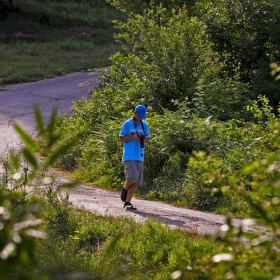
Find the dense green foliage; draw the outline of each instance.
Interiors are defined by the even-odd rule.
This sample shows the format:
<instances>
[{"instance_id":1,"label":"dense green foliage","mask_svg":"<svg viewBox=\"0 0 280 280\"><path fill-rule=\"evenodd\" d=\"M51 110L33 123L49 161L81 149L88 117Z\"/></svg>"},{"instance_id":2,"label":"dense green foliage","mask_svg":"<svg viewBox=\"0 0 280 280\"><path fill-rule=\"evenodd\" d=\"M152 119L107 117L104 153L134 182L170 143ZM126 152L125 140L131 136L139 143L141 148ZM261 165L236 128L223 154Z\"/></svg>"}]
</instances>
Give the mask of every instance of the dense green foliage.
<instances>
[{"instance_id":1,"label":"dense green foliage","mask_svg":"<svg viewBox=\"0 0 280 280\"><path fill-rule=\"evenodd\" d=\"M242 182L230 169L221 168L222 164L210 156L206 158L204 153L199 153L190 161L191 165L202 171L201 176L206 185L223 182L227 186L217 187L216 191L238 194L246 200L249 206L257 211L266 227L258 227L254 233L247 230L257 221L245 219L239 227L235 227L229 218L216 234L208 237L200 237L194 233L188 233L178 229L172 230L156 221L149 220L143 225L137 224L133 219L104 217L72 207L67 192L63 194L59 190L63 185L55 186L53 180L49 176L47 168L70 146L61 144L61 138L53 130L54 113L49 123L46 127L39 110L35 109L38 130L42 140L36 143L19 125L15 127L26 146L16 156L13 152L4 164L6 172L0 187L1 207L1 229L0 276L6 279L91 279L193 279L276 279L279 274L279 227L278 223L280 195L279 190L279 151L280 129L279 123L273 124L274 136L271 142L274 146L276 153L263 159L255 161L245 167L240 173L253 175L254 179L250 181L254 188L259 188L264 192L262 197L256 195L253 200L243 187ZM36 152L39 146L44 146L50 155L39 164ZM258 111L259 115L265 112Z\"/></svg>"},{"instance_id":2,"label":"dense green foliage","mask_svg":"<svg viewBox=\"0 0 280 280\"><path fill-rule=\"evenodd\" d=\"M241 1L227 1L208 2L199 1L190 9L180 8L172 10L153 6L138 13L131 9L127 22L115 22L120 30L117 38L123 45L125 53L111 56L112 64L109 70L100 72L100 86L92 92L92 96L74 104L72 116L61 118L59 128L63 129L66 138L74 136L81 140L62 162L75 169L78 177L105 187L119 189L124 179L121 160L122 148L117 138L122 122L131 116L135 105L140 103L148 105L148 121L153 138L146 147L145 162L145 185L137 191L138 195L150 199L159 199L187 207L223 213L230 217L252 217L256 219L247 221L239 228L233 228L230 218L213 239L222 243L222 253L205 262L200 260L191 268L198 279L253 279L273 279L279 274L274 265L278 266L279 258L278 254L279 238L277 234L279 218L279 146L278 101L278 65L272 65L272 77L270 73L270 63L279 61L277 39L271 23L277 21L278 6L261 1L249 2L245 10ZM247 225L255 223L268 226L267 230L256 234L247 232ZM181 279L193 279L189 269L179 269ZM234 242L239 238L245 238L245 247ZM260 255L265 255L266 259L259 263Z\"/></svg>"},{"instance_id":3,"label":"dense green foliage","mask_svg":"<svg viewBox=\"0 0 280 280\"><path fill-rule=\"evenodd\" d=\"M277 16L277 7L272 11L271 4L260 1L242 10L240 1L236 0L229 4L222 1L207 3L199 0L189 8L166 9L164 5L145 9L140 13L131 10L127 21L115 22L120 32L116 37L123 45L124 53L111 56L112 66L107 70L100 71L100 86L92 92L91 98L81 100L73 105L73 114L60 120L59 130L63 130L66 139L73 137L78 138L76 147L61 160L61 167L75 169L77 175L84 180L109 188L119 189L123 180L123 172L121 160L122 148L118 140L118 134L123 121L132 116L132 111L136 104L142 103L148 105L148 120L152 135L152 139L146 148L145 171L145 185L138 189L138 194L151 199L159 199L198 209L205 209L222 213L229 212L233 215L243 217L257 215L247 208L245 201L235 196L230 196L220 193L211 196L201 180L199 170L188 165L189 159L197 152L203 152L225 162L236 174L240 174L241 168L251 162L274 152L270 139L272 139L273 131L269 129L277 117L277 108L268 86L263 96L257 96L254 84L254 75L262 69L249 71L245 48L237 48L241 41L252 40L258 34L267 34L262 43L267 46L274 46L276 38L270 22ZM278 61L277 47L259 52L266 57L266 72L270 72L270 62ZM223 41L225 37L213 28L212 11L218 13L217 23L222 22L224 32L228 33L230 46ZM251 16L254 25L244 24L248 12ZM245 27L241 29L234 18L238 18ZM271 76L265 81L277 82ZM256 40L255 45L262 49L260 42ZM270 20L266 23L266 14L269 14ZM245 181L250 175L242 175ZM261 10L265 17L258 16ZM232 61L234 52L237 57ZM260 113L258 107L265 112Z\"/></svg>"},{"instance_id":4,"label":"dense green foliage","mask_svg":"<svg viewBox=\"0 0 280 280\"><path fill-rule=\"evenodd\" d=\"M213 50L219 53L224 64L223 70L220 74L225 78L233 76L237 73L243 83L248 84L250 97L255 99L260 94L267 96L275 109L278 105L279 101L279 88L278 83L273 80L269 73L269 64L272 62L279 62L279 38L276 31L279 25L278 16L279 18L280 7L278 1L261 1L199 1L197 5L198 16L203 20L207 27L207 33L214 46Z\"/></svg>"}]
</instances>

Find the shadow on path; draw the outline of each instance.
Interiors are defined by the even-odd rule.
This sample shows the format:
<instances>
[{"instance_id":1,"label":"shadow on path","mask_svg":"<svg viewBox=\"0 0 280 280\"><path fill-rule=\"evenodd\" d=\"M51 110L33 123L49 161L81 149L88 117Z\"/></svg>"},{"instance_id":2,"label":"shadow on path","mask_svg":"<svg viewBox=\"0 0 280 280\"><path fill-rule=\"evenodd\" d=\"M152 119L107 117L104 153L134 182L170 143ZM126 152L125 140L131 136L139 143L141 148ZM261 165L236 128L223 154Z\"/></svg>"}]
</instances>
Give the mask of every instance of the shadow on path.
<instances>
[{"instance_id":1,"label":"shadow on path","mask_svg":"<svg viewBox=\"0 0 280 280\"><path fill-rule=\"evenodd\" d=\"M180 220L176 220L164 217L161 217L161 216L157 214L147 213L140 211L136 210L132 212L134 213L145 218L150 218L166 224L169 225L180 227L181 227L185 224L184 222Z\"/></svg>"}]
</instances>

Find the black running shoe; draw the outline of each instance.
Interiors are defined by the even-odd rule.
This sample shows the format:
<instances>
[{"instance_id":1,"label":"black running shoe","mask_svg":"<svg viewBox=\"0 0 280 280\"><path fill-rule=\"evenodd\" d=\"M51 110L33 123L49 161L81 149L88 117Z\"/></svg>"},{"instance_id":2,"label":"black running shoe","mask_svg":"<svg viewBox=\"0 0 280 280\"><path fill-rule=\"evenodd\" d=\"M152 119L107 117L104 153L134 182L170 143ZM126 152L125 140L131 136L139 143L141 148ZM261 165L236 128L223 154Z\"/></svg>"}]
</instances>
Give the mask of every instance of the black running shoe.
<instances>
[{"instance_id":1,"label":"black running shoe","mask_svg":"<svg viewBox=\"0 0 280 280\"><path fill-rule=\"evenodd\" d=\"M120 196L122 201L125 202L126 200L127 194L127 190L124 189L124 186L122 186L121 195L122 196Z\"/></svg>"},{"instance_id":2,"label":"black running shoe","mask_svg":"<svg viewBox=\"0 0 280 280\"><path fill-rule=\"evenodd\" d=\"M130 211L137 210L137 208L133 206L130 202L125 202L124 205L124 210Z\"/></svg>"}]
</instances>

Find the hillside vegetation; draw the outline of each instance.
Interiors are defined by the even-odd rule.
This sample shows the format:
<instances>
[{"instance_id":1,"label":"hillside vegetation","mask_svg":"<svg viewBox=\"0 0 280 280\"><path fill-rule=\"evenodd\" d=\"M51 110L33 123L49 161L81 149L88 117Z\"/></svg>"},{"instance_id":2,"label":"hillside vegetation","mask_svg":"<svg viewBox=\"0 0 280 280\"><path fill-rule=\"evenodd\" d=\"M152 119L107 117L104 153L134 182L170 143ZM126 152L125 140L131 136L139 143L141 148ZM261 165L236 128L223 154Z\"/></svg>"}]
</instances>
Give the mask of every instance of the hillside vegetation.
<instances>
[{"instance_id":1,"label":"hillside vegetation","mask_svg":"<svg viewBox=\"0 0 280 280\"><path fill-rule=\"evenodd\" d=\"M31 0L23 1L9 1L1 0L0 6L0 87L7 84L36 81L40 79L49 78L77 71L87 71L99 67L108 66L110 63L108 57L120 50L119 46L114 40L113 36L115 31L112 23L112 19L121 18L122 14L104 1L35 1ZM12 7L9 6L4 10L3 6L7 5L10 2L14 3Z\"/></svg>"},{"instance_id":2,"label":"hillside vegetation","mask_svg":"<svg viewBox=\"0 0 280 280\"><path fill-rule=\"evenodd\" d=\"M108 0L108 3L91 1L25 1L28 10L22 2L2 0L3 17L0 22L7 25L13 17L25 17L30 12L40 28L45 28L58 45L67 47L56 52L54 66L60 55L65 66L65 55L71 58L82 49L87 56L92 52L91 46L97 49L95 42L83 45L81 32L86 12L78 12L80 8L88 10L97 3L117 13L112 17L117 32L115 50L111 52L109 69L100 71L100 84L90 96L73 104L73 114L54 117L45 129L39 111L35 112L43 143L36 143L17 126L18 131L26 145L21 158L31 166L19 177L15 170L21 169L20 162L14 154L5 164L7 173L3 178L1 192L2 234L1 244L2 274L8 279L48 279L148 279L276 279L280 277L279 233L280 203L279 180L279 146L280 134L279 111L279 24L280 7L278 1L254 0L214 0L172 1ZM229 218L217 234L208 238L180 231L173 231L150 221L144 225L136 225L133 221L103 218L81 211L73 210L67 198L55 192L47 174L47 167L54 164L70 171L78 178L105 188L119 190L124 181L123 166L121 161L122 147L118 140L121 123L132 115L132 111L138 103L146 104L152 139L145 148L145 185L137 190L137 195L152 200L159 200L194 209L226 214ZM9 50L23 44L25 48L16 50L11 57L27 57L24 73L34 68L31 63L33 42L22 43L15 35L9 37L4 28L7 39L3 52L9 58ZM25 188L41 177L47 189L44 193L33 197L27 195ZM249 233L246 228L254 223L267 226L263 232ZM231 217L247 218L241 227L233 228ZM79 32L73 37L58 39L63 29L73 34L77 25ZM46 159L42 167L35 156L40 148ZM34 56L46 45L52 44L50 40L34 45L39 46ZM36 228L48 233L50 237L38 243L37 238L46 237ZM15 62L12 73L16 72L21 64ZM79 62L71 70L84 69ZM72 26L76 10L80 15ZM38 221L31 218L31 214L43 219ZM42 212L38 210L35 203L42 205ZM32 14L32 7L41 8ZM99 66L93 62L89 68Z\"/></svg>"}]
</instances>

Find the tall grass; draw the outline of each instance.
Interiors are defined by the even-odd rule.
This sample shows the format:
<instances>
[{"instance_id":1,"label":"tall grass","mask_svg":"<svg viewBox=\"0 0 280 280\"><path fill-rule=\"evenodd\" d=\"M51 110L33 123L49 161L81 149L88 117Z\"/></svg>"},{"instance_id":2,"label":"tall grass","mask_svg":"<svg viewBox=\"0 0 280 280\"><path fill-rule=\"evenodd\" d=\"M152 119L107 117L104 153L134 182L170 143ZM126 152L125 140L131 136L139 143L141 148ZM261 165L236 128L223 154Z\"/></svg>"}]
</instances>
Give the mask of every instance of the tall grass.
<instances>
[{"instance_id":1,"label":"tall grass","mask_svg":"<svg viewBox=\"0 0 280 280\"><path fill-rule=\"evenodd\" d=\"M198 236L194 233L187 233L180 230L172 230L158 222L149 220L143 225L137 224L133 219L123 217L115 218L108 216L102 216L86 211L72 208L65 195L62 203L54 203L54 196L59 194L52 194L42 201L42 218L46 221L41 228L49 234L49 238L37 243L37 249L35 253L35 258L39 265L38 270L47 272L51 279L130 279L170 279L172 272L179 269L183 269L186 265L193 266L197 260L209 258L220 250L214 243L209 243L207 238ZM195 275L190 271L188 279L200 279L200 274ZM60 217L65 217L61 221Z\"/></svg>"}]
</instances>

